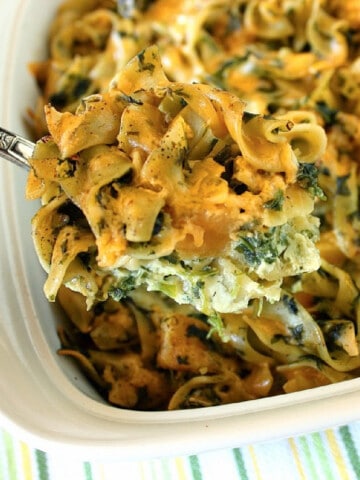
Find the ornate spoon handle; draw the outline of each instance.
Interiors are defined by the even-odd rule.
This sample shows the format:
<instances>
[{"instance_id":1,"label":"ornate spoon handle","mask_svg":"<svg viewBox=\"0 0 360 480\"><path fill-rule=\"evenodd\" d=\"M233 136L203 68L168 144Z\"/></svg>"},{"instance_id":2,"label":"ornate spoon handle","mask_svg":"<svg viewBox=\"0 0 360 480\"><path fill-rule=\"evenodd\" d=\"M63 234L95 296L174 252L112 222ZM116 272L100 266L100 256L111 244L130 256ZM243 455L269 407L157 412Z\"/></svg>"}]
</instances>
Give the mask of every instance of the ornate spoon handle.
<instances>
[{"instance_id":1,"label":"ornate spoon handle","mask_svg":"<svg viewBox=\"0 0 360 480\"><path fill-rule=\"evenodd\" d=\"M6 130L0 127L0 156L6 160L10 161L28 170L30 169L30 166L28 160L32 153L34 148L34 144L28 140L20 136Z\"/></svg>"}]
</instances>

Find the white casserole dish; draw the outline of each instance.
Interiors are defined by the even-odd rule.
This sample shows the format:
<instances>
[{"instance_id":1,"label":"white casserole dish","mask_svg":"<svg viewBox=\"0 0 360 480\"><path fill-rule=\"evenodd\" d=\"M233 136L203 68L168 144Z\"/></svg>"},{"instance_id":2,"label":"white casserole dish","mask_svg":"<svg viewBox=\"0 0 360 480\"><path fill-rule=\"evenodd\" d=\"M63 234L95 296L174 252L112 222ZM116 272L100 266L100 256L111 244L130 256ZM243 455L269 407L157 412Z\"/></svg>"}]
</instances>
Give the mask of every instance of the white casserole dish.
<instances>
[{"instance_id":1,"label":"white casserole dish","mask_svg":"<svg viewBox=\"0 0 360 480\"><path fill-rule=\"evenodd\" d=\"M360 379L287 395L218 407L186 411L160 412L137 412L118 409L105 404L70 360L56 355L59 344L55 324L61 320L61 313L45 299L42 288L45 277L34 251L30 233L30 221L37 205L24 199L25 172L14 166L2 163L0 165L0 256L1 264L0 289L0 425L37 447L49 451L61 448L66 454L82 459L138 459L170 455L194 454L209 450L231 447L305 433L347 423L360 419ZM36 89L27 69L28 62L44 55L46 44L46 30L59 1L35 0L14 0L2 2L0 6L0 28L3 40L0 55L0 89L1 93L0 124L5 128L26 135L24 119L26 108L34 103Z\"/></svg>"}]
</instances>

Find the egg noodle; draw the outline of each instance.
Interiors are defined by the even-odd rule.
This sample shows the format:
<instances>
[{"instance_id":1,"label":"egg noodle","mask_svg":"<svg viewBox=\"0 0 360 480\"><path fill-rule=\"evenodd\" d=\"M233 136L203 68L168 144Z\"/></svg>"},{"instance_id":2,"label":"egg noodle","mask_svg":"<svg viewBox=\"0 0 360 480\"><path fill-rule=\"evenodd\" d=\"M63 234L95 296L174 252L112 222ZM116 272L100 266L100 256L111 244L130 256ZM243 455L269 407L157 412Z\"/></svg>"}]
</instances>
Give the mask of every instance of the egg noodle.
<instances>
[{"instance_id":1,"label":"egg noodle","mask_svg":"<svg viewBox=\"0 0 360 480\"><path fill-rule=\"evenodd\" d=\"M125 408L145 410L176 409L212 406L292 392L359 377L360 360L359 345L359 185L360 109L360 8L355 1L319 0L159 0L151 2L114 2L110 0L68 0L60 6L50 30L48 59L30 65L41 91L36 108L30 113L37 139L26 190L27 199L41 198L41 206L32 221L35 248L47 275L44 290L49 301L59 300L69 319L59 331L62 346L58 353L75 358L109 403Z\"/></svg>"}]
</instances>

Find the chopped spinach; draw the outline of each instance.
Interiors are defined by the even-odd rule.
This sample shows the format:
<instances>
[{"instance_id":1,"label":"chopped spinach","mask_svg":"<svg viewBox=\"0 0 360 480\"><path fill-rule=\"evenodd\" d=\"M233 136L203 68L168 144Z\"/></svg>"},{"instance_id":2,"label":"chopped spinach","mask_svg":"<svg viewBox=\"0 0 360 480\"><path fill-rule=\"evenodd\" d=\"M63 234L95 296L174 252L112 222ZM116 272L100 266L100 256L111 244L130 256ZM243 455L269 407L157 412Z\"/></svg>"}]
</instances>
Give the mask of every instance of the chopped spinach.
<instances>
[{"instance_id":1,"label":"chopped spinach","mask_svg":"<svg viewBox=\"0 0 360 480\"><path fill-rule=\"evenodd\" d=\"M304 328L303 324L299 324L297 325L289 328L291 332L293 337L298 344L301 344L304 331Z\"/></svg>"},{"instance_id":2,"label":"chopped spinach","mask_svg":"<svg viewBox=\"0 0 360 480\"><path fill-rule=\"evenodd\" d=\"M331 107L329 107L327 103L323 101L320 101L316 103L316 108L322 117L325 123L325 126L330 126L336 123L336 119L338 112L339 111Z\"/></svg>"},{"instance_id":3,"label":"chopped spinach","mask_svg":"<svg viewBox=\"0 0 360 480\"><path fill-rule=\"evenodd\" d=\"M175 251L170 254L166 256L163 257L163 260L165 260L169 262L170 264L175 265L179 263L180 262L180 258L178 254Z\"/></svg>"},{"instance_id":4,"label":"chopped spinach","mask_svg":"<svg viewBox=\"0 0 360 480\"><path fill-rule=\"evenodd\" d=\"M135 289L138 285L138 280L139 276L138 272L133 272L126 277L122 279L117 283L111 286L109 290L109 294L114 300L119 301L127 297L129 293Z\"/></svg>"},{"instance_id":5,"label":"chopped spinach","mask_svg":"<svg viewBox=\"0 0 360 480\"><path fill-rule=\"evenodd\" d=\"M55 108L61 110L69 104L83 97L88 93L92 83L90 78L81 76L76 74L72 74L67 76L67 84L59 91L52 94L49 98L49 103Z\"/></svg>"},{"instance_id":6,"label":"chopped spinach","mask_svg":"<svg viewBox=\"0 0 360 480\"><path fill-rule=\"evenodd\" d=\"M58 174L60 178L71 178L75 175L77 167L77 162L74 160L70 158L61 159L59 158L57 162L57 174Z\"/></svg>"},{"instance_id":7,"label":"chopped spinach","mask_svg":"<svg viewBox=\"0 0 360 480\"><path fill-rule=\"evenodd\" d=\"M73 87L73 92L72 90L73 95L75 98L79 98L85 95L89 88L91 84L91 80L89 78L83 77L79 77L81 78L78 78Z\"/></svg>"},{"instance_id":8,"label":"chopped spinach","mask_svg":"<svg viewBox=\"0 0 360 480\"><path fill-rule=\"evenodd\" d=\"M296 315L298 313L299 309L295 299L292 297L288 295L283 295L282 300L284 304L288 309L291 313Z\"/></svg>"},{"instance_id":9,"label":"chopped spinach","mask_svg":"<svg viewBox=\"0 0 360 480\"><path fill-rule=\"evenodd\" d=\"M145 61L145 50L141 52L137 55L137 56L140 66L140 71L144 71L147 70L151 72L153 72L155 68L155 66L153 63Z\"/></svg>"},{"instance_id":10,"label":"chopped spinach","mask_svg":"<svg viewBox=\"0 0 360 480\"><path fill-rule=\"evenodd\" d=\"M276 193L273 199L270 200L264 203L264 208L276 211L281 211L283 206L284 200L284 193L283 191L279 189Z\"/></svg>"},{"instance_id":11,"label":"chopped spinach","mask_svg":"<svg viewBox=\"0 0 360 480\"><path fill-rule=\"evenodd\" d=\"M336 194L339 195L344 196L348 196L352 193L351 192L347 184L347 182L349 179L350 175L345 175L343 176L338 176L336 179Z\"/></svg>"},{"instance_id":12,"label":"chopped spinach","mask_svg":"<svg viewBox=\"0 0 360 480\"><path fill-rule=\"evenodd\" d=\"M322 200L326 200L325 194L318 184L318 169L315 164L309 163L300 163L298 168L297 177L297 181L300 186L304 189L308 191L313 197L317 197Z\"/></svg>"},{"instance_id":13,"label":"chopped spinach","mask_svg":"<svg viewBox=\"0 0 360 480\"><path fill-rule=\"evenodd\" d=\"M245 236L241 236L238 238L238 242L235 249L242 254L247 264L252 267L257 267L263 262L270 264L274 263L284 248L288 246L288 239L285 231L280 227L272 227L267 231L262 233L260 232L256 232L251 235Z\"/></svg>"},{"instance_id":14,"label":"chopped spinach","mask_svg":"<svg viewBox=\"0 0 360 480\"><path fill-rule=\"evenodd\" d=\"M250 54L250 52L245 52L247 53L243 56L234 57L229 60L225 61L220 67L212 76L215 79L219 80L224 79L229 69L236 68L240 65L244 63L249 58Z\"/></svg>"},{"instance_id":15,"label":"chopped spinach","mask_svg":"<svg viewBox=\"0 0 360 480\"><path fill-rule=\"evenodd\" d=\"M201 296L201 291L203 288L205 284L205 282L201 280L197 280L195 284L192 288L192 292L194 297L195 298L199 299Z\"/></svg>"}]
</instances>

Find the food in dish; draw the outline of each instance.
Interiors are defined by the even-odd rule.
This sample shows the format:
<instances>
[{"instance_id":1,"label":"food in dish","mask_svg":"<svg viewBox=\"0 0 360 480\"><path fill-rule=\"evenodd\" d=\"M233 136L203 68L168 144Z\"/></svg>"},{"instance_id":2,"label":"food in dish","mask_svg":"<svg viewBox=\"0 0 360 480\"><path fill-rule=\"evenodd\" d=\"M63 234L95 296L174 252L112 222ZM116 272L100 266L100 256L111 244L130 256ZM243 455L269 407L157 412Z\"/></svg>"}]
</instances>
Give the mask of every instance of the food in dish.
<instances>
[{"instance_id":1,"label":"food in dish","mask_svg":"<svg viewBox=\"0 0 360 480\"><path fill-rule=\"evenodd\" d=\"M46 134L36 145L27 187L27 198L42 198L42 206L33 219L33 237L40 260L48 275L44 293L53 302L57 295L74 326L61 332L63 347L60 353L75 357L113 404L138 409L186 408L221 404L304 389L354 377L360 364L357 340L358 296L356 253L358 248L358 171L351 153L356 152L356 104L343 81L355 82L357 43L352 13L335 2L312 2L312 7L296 0L290 2L154 2L144 11L135 11L132 18L123 18L113 2L65 2L52 27L50 60L31 66L43 90L33 120L38 135ZM345 12L349 20L337 20Z\"/></svg>"}]
</instances>

